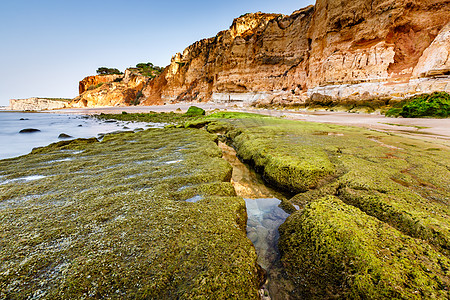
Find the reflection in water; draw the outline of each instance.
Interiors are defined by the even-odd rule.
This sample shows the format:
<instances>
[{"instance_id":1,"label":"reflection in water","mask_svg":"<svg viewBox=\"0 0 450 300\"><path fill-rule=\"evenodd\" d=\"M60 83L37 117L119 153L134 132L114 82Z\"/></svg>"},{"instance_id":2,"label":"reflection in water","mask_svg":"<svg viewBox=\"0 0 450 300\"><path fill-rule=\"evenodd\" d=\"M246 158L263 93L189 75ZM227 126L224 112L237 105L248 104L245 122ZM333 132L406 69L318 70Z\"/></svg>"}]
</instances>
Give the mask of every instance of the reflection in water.
<instances>
[{"instance_id":1,"label":"reflection in water","mask_svg":"<svg viewBox=\"0 0 450 300\"><path fill-rule=\"evenodd\" d=\"M266 199L245 199L246 203L248 217L247 228L247 235L254 245L258 254L258 262L260 266L267 270L275 263L278 258L277 243L279 237L278 228L286 219L290 215L277 206L282 202L275 198L268 198Z\"/></svg>"},{"instance_id":2,"label":"reflection in water","mask_svg":"<svg viewBox=\"0 0 450 300\"><path fill-rule=\"evenodd\" d=\"M147 123L129 122L125 123L120 121L103 121L85 116L56 114L57 113L38 113L6 112L0 112L0 150L0 159L9 158L29 153L33 148L38 147L45 146L51 143L60 141L59 134L64 133L74 138L84 138L97 137L100 139L107 133L124 131L124 127L133 130L139 127L143 127ZM25 134L19 132L26 128L31 128L38 129L41 131ZM161 128L164 124L151 123L150 126Z\"/></svg>"},{"instance_id":3,"label":"reflection in water","mask_svg":"<svg viewBox=\"0 0 450 300\"><path fill-rule=\"evenodd\" d=\"M231 180L238 195L244 198L252 199L265 198L276 198L281 199L285 197L282 194L278 193L265 185L264 182L258 174L252 169L243 163L237 158L235 150L223 143L219 143L219 146L222 150L223 154L223 158L231 164L233 168L232 178Z\"/></svg>"},{"instance_id":4,"label":"reflection in water","mask_svg":"<svg viewBox=\"0 0 450 300\"><path fill-rule=\"evenodd\" d=\"M283 195L266 186L260 176L237 158L235 150L223 143L218 143L222 150L224 159L228 161L233 167L232 182L238 195L244 198L246 203L248 219L247 222L247 235L254 245L258 256L258 264L267 271L267 280L260 292L261 299L290 299L290 291L294 290L295 286L285 275L284 269L281 264L277 246L279 235L278 228L285 220L290 215L279 207L280 199L284 199Z\"/></svg>"}]
</instances>

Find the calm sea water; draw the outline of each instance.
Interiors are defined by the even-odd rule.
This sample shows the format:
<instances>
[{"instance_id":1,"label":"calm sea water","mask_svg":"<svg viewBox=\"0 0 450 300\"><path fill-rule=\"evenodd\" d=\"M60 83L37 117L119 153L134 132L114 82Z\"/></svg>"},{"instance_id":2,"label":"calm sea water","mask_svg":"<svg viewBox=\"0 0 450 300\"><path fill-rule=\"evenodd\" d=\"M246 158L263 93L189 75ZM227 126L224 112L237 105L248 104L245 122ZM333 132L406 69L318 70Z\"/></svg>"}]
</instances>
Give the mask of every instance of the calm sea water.
<instances>
[{"instance_id":1,"label":"calm sea water","mask_svg":"<svg viewBox=\"0 0 450 300\"><path fill-rule=\"evenodd\" d=\"M27 154L35 147L45 146L51 143L63 140L57 137L62 133L72 136L72 138L84 138L97 137L102 133L108 133L118 131L133 130L137 128L144 128L149 127L148 123L118 122L110 123L85 116L73 115L67 115L48 113L29 113L7 112L0 112L0 159L9 158ZM40 132L26 133L18 133L23 129L28 128L40 129ZM154 124L150 127L161 127L161 124Z\"/></svg>"}]
</instances>

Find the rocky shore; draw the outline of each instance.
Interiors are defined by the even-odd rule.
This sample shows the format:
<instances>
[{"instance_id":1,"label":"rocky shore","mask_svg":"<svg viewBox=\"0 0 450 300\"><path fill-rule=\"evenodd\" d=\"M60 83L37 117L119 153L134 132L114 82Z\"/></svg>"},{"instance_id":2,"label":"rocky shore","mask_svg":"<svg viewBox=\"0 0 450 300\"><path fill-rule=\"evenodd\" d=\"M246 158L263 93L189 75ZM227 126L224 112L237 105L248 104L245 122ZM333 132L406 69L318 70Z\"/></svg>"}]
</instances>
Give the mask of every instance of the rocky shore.
<instances>
[{"instance_id":1,"label":"rocky shore","mask_svg":"<svg viewBox=\"0 0 450 300\"><path fill-rule=\"evenodd\" d=\"M29 155L0 161L0 243L0 298L12 299L105 298L124 299L147 298L194 298L198 297L255 299L261 279L255 251L245 232L247 218L244 200L237 196L230 182L231 166L221 158L222 154L216 144L217 136L195 129L155 129L151 130L106 135L100 142L94 138L60 142L46 147L36 149Z\"/></svg>"},{"instance_id":2,"label":"rocky shore","mask_svg":"<svg viewBox=\"0 0 450 300\"><path fill-rule=\"evenodd\" d=\"M245 113L219 112L205 116L193 116L170 114L127 114L98 116L103 119L162 121L172 124L166 128L106 135L100 142L96 139L65 141L34 150L30 155L1 161L0 239L2 243L0 275L1 296L8 298L106 297L111 298L192 298L201 297L259 299L258 289L264 281L263 273L258 266L255 250L245 233L247 217L244 200L238 196L230 180L232 168L222 157L222 152L216 143L220 140L233 146L241 159L255 168L270 186L291 196L283 198L280 207L291 214L280 228L281 264L272 286L274 300L281 294L283 299L372 298L387 299L448 298L450 282L448 180L450 160L449 147L441 144L353 127L302 122Z\"/></svg>"}]
</instances>

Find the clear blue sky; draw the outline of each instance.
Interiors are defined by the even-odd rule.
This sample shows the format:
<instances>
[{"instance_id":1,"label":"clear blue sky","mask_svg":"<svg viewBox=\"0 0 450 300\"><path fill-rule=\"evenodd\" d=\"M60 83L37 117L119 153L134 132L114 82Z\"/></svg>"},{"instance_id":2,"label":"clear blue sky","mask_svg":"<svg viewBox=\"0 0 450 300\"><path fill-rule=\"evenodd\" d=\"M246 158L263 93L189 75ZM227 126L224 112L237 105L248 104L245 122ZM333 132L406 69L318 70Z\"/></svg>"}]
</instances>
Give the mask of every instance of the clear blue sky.
<instances>
[{"instance_id":1,"label":"clear blue sky","mask_svg":"<svg viewBox=\"0 0 450 300\"><path fill-rule=\"evenodd\" d=\"M176 1L158 1L130 0L126 1L44 0L0 1L0 106L8 105L9 98L45 97L63 97L72 98L78 95L78 81L89 75L93 75L99 66L115 67L123 70L140 62L152 62L157 65L166 66L173 55L199 39L210 37L230 26L234 18L248 12L268 12L289 14L298 9L315 3L311 0L282 0Z\"/></svg>"}]
</instances>

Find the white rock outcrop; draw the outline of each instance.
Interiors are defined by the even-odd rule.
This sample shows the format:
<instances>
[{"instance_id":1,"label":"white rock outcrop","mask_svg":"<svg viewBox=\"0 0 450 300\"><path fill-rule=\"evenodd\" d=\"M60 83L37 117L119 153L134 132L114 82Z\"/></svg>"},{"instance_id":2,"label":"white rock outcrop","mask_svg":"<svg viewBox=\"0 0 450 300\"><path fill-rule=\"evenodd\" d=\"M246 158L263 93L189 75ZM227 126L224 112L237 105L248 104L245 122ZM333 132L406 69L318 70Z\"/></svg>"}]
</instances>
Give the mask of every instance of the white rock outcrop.
<instances>
[{"instance_id":1,"label":"white rock outcrop","mask_svg":"<svg viewBox=\"0 0 450 300\"><path fill-rule=\"evenodd\" d=\"M32 97L34 98L22 99L11 99L9 109L12 110L17 110L21 111L30 110L47 110L60 109L68 107L68 102L60 100L55 100L40 98Z\"/></svg>"}]
</instances>

